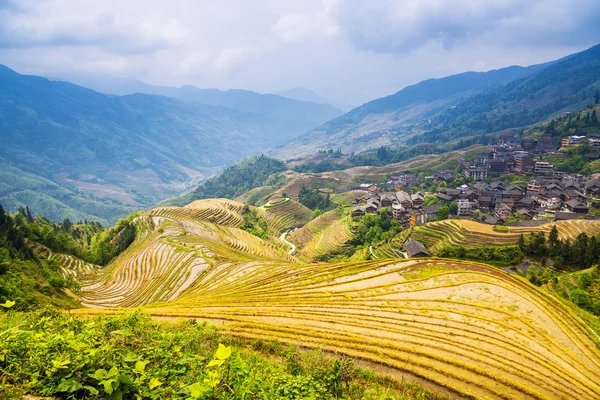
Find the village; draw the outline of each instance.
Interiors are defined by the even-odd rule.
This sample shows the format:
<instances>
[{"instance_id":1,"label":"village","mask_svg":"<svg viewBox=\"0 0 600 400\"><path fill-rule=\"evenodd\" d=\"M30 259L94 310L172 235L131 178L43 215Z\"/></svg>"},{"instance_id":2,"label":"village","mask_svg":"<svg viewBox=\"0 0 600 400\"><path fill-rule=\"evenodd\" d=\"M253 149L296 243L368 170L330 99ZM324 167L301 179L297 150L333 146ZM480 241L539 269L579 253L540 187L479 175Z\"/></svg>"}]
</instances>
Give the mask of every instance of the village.
<instances>
[{"instance_id":1,"label":"village","mask_svg":"<svg viewBox=\"0 0 600 400\"><path fill-rule=\"evenodd\" d=\"M458 159L456 170L437 170L423 179L411 174L392 174L388 182L381 184L363 184L354 188L367 192L354 200L352 215L357 218L368 214L380 214L384 209L389 218L397 219L404 228L422 225L429 221L450 218L470 219L493 225L505 224L512 225L535 225L551 221L577 219L597 219L591 211L600 199L600 173L585 176L581 174L569 174L558 170L552 162L538 161L544 154L555 154L559 149L552 145L551 135L545 135L538 140L524 139L517 143L503 141L489 151L479 154L472 160ZM600 135L588 136L570 136L562 140L562 147L565 148L587 144L591 150L600 150ZM434 192L421 191L413 189L422 185L425 181L440 188ZM525 178L518 184L506 183L516 176ZM450 187L460 176L465 183L454 187ZM598 159L597 153L590 153L589 159Z\"/></svg>"}]
</instances>

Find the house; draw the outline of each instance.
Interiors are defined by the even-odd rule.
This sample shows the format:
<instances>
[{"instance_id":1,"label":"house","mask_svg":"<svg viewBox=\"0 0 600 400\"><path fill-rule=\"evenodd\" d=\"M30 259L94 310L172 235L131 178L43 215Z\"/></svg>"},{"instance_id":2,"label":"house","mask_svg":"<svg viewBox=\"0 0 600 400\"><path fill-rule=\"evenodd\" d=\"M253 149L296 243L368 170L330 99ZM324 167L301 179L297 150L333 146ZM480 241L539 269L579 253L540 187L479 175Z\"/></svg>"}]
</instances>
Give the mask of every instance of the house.
<instances>
[{"instance_id":1,"label":"house","mask_svg":"<svg viewBox=\"0 0 600 400\"><path fill-rule=\"evenodd\" d=\"M515 154L514 161L515 159L515 171L522 173L526 173L533 170L534 164L534 160L532 156L527 153L523 154Z\"/></svg>"},{"instance_id":2,"label":"house","mask_svg":"<svg viewBox=\"0 0 600 400\"><path fill-rule=\"evenodd\" d=\"M600 147L600 135L592 135L588 140L589 146L592 147L596 148Z\"/></svg>"},{"instance_id":3,"label":"house","mask_svg":"<svg viewBox=\"0 0 600 400\"><path fill-rule=\"evenodd\" d=\"M404 248L406 251L409 258L426 257L431 257L431 255L427 249L422 243L415 240L410 240L404 244Z\"/></svg>"},{"instance_id":4,"label":"house","mask_svg":"<svg viewBox=\"0 0 600 400\"><path fill-rule=\"evenodd\" d=\"M496 225L503 221L500 220L500 219L494 216L488 216L484 221L484 223L492 225Z\"/></svg>"},{"instance_id":5,"label":"house","mask_svg":"<svg viewBox=\"0 0 600 400\"><path fill-rule=\"evenodd\" d=\"M371 192L375 191L377 187L373 184L360 184L358 188L360 189L358 190L363 190Z\"/></svg>"},{"instance_id":6,"label":"house","mask_svg":"<svg viewBox=\"0 0 600 400\"><path fill-rule=\"evenodd\" d=\"M594 217L588 214L580 214L572 212L556 212L554 218L555 221L566 220L587 219L593 219Z\"/></svg>"},{"instance_id":7,"label":"house","mask_svg":"<svg viewBox=\"0 0 600 400\"><path fill-rule=\"evenodd\" d=\"M538 193L542 191L543 187L543 186L542 182L536 179L531 179L533 180L528 181L527 190L528 193Z\"/></svg>"},{"instance_id":8,"label":"house","mask_svg":"<svg viewBox=\"0 0 600 400\"><path fill-rule=\"evenodd\" d=\"M415 208L421 207L424 202L424 195L420 193L417 193L412 195L411 194L411 198L412 206Z\"/></svg>"},{"instance_id":9,"label":"house","mask_svg":"<svg viewBox=\"0 0 600 400\"><path fill-rule=\"evenodd\" d=\"M458 189L449 188L445 189L445 191L446 195L450 196L452 199L456 199L460 194L461 192L462 191Z\"/></svg>"},{"instance_id":10,"label":"house","mask_svg":"<svg viewBox=\"0 0 600 400\"><path fill-rule=\"evenodd\" d=\"M441 204L433 204L431 205L423 206L423 211L428 219L430 219L437 218L439 214L439 210L444 206Z\"/></svg>"},{"instance_id":11,"label":"house","mask_svg":"<svg viewBox=\"0 0 600 400\"><path fill-rule=\"evenodd\" d=\"M473 212L472 207L468 200L459 200L457 204L458 208L457 215L462 217L467 216L472 216Z\"/></svg>"},{"instance_id":12,"label":"house","mask_svg":"<svg viewBox=\"0 0 600 400\"><path fill-rule=\"evenodd\" d=\"M352 216L355 217L364 216L365 214L365 208L363 207L354 207L352 211Z\"/></svg>"},{"instance_id":13,"label":"house","mask_svg":"<svg viewBox=\"0 0 600 400\"><path fill-rule=\"evenodd\" d=\"M594 180L590 180L585 183L585 193L586 195L595 196L599 196L600 194L600 180L598 180L592 179Z\"/></svg>"},{"instance_id":14,"label":"house","mask_svg":"<svg viewBox=\"0 0 600 400\"><path fill-rule=\"evenodd\" d=\"M563 138L562 141L562 147L571 147L577 145L583 144L587 141L587 137L585 136L579 136L573 135L575 136L568 136L567 138Z\"/></svg>"},{"instance_id":15,"label":"house","mask_svg":"<svg viewBox=\"0 0 600 400\"><path fill-rule=\"evenodd\" d=\"M516 211L516 213L522 215L525 220L532 220L534 215L534 213L530 210L525 208L521 208Z\"/></svg>"},{"instance_id":16,"label":"house","mask_svg":"<svg viewBox=\"0 0 600 400\"><path fill-rule=\"evenodd\" d=\"M534 168L534 173L537 175L553 175L554 169L554 164L549 162L536 162Z\"/></svg>"},{"instance_id":17,"label":"house","mask_svg":"<svg viewBox=\"0 0 600 400\"><path fill-rule=\"evenodd\" d=\"M412 202L410 194L404 191L398 191L397 193L396 191L396 196L397 200L402 207L406 209L412 208Z\"/></svg>"},{"instance_id":18,"label":"house","mask_svg":"<svg viewBox=\"0 0 600 400\"><path fill-rule=\"evenodd\" d=\"M392 192L388 192L384 193L381 193L380 198L380 203L381 207L391 207L395 202L399 202L396 196L396 193Z\"/></svg>"},{"instance_id":19,"label":"house","mask_svg":"<svg viewBox=\"0 0 600 400\"><path fill-rule=\"evenodd\" d=\"M444 193L437 193L436 196L439 199L444 201L449 202L453 200L453 197L450 196Z\"/></svg>"},{"instance_id":20,"label":"house","mask_svg":"<svg viewBox=\"0 0 600 400\"><path fill-rule=\"evenodd\" d=\"M464 174L465 172L465 176L469 178L474 180L479 181L486 179L488 175L488 169L484 167L480 167L470 166L469 168L465 169Z\"/></svg>"},{"instance_id":21,"label":"house","mask_svg":"<svg viewBox=\"0 0 600 400\"><path fill-rule=\"evenodd\" d=\"M494 210L494 213L497 218L503 221L506 221L510 215L512 209L505 204L503 203L497 203Z\"/></svg>"},{"instance_id":22,"label":"house","mask_svg":"<svg viewBox=\"0 0 600 400\"><path fill-rule=\"evenodd\" d=\"M483 196L479 198L479 207L482 208L488 209L495 205L495 201L493 202L492 203L492 198L489 196Z\"/></svg>"},{"instance_id":23,"label":"house","mask_svg":"<svg viewBox=\"0 0 600 400\"><path fill-rule=\"evenodd\" d=\"M366 206L365 208L365 212L368 214L378 214L379 212L379 203L376 199L372 199L368 201Z\"/></svg>"},{"instance_id":24,"label":"house","mask_svg":"<svg viewBox=\"0 0 600 400\"><path fill-rule=\"evenodd\" d=\"M574 199L566 202L565 205L566 208L573 213L586 214L589 212L589 208L584 204L579 201Z\"/></svg>"},{"instance_id":25,"label":"house","mask_svg":"<svg viewBox=\"0 0 600 400\"><path fill-rule=\"evenodd\" d=\"M434 179L438 181L445 181L443 182L449 183L454 180L455 175L454 174L451 170L437 170L439 171L434 171Z\"/></svg>"},{"instance_id":26,"label":"house","mask_svg":"<svg viewBox=\"0 0 600 400\"><path fill-rule=\"evenodd\" d=\"M515 204L517 208L524 209L533 210L539 207L540 206L538 202L534 199L530 197L525 197L515 203L517 204Z\"/></svg>"},{"instance_id":27,"label":"house","mask_svg":"<svg viewBox=\"0 0 600 400\"><path fill-rule=\"evenodd\" d=\"M506 160L502 159L493 159L495 160L490 160L488 163L488 171L489 175L494 176L499 176L503 174L507 169L507 164Z\"/></svg>"}]
</instances>

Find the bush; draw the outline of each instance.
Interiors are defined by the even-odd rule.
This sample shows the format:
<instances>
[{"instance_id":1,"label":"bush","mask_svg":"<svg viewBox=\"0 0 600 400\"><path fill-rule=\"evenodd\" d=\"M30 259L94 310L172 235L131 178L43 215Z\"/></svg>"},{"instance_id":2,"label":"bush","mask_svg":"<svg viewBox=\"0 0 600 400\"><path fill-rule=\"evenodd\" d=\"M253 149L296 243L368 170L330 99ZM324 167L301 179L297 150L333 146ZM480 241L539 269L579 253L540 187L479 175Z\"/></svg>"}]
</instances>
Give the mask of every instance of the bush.
<instances>
[{"instance_id":1,"label":"bush","mask_svg":"<svg viewBox=\"0 0 600 400\"><path fill-rule=\"evenodd\" d=\"M503 225L494 225L493 229L498 232L507 233L509 232L509 228Z\"/></svg>"}]
</instances>

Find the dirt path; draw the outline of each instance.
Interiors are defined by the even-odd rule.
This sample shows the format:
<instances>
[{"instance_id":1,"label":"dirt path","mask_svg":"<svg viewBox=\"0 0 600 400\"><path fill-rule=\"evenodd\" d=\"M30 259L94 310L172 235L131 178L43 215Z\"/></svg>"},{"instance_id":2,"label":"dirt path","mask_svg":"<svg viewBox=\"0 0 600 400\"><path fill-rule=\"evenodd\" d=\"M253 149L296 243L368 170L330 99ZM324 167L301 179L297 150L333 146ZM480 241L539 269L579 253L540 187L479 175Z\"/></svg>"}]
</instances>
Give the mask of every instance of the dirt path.
<instances>
[{"instance_id":1,"label":"dirt path","mask_svg":"<svg viewBox=\"0 0 600 400\"><path fill-rule=\"evenodd\" d=\"M281 240L285 243L289 245L291 249L290 250L288 253L289 255L293 255L295 253L296 249L296 245L286 240L287 235L292 231L287 231L283 233L279 238Z\"/></svg>"}]
</instances>

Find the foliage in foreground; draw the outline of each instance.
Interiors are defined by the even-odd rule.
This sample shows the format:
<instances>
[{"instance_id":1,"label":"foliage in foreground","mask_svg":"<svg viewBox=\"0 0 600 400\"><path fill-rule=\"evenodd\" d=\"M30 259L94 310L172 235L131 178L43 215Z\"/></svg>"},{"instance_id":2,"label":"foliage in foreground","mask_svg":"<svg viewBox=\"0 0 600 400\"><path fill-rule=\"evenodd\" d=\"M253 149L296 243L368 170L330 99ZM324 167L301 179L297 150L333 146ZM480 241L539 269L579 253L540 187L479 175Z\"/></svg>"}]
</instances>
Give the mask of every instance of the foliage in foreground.
<instances>
[{"instance_id":1,"label":"foliage in foreground","mask_svg":"<svg viewBox=\"0 0 600 400\"><path fill-rule=\"evenodd\" d=\"M221 335L215 327L190 321L173 324L157 324L139 312L121 316L79 319L50 310L44 310L32 314L8 313L0 318L0 398L18 398L25 393L69 399L157 399L176 398L199 399L234 399L251 398L274 399L439 399L425 390L409 384L398 385L356 368L350 359L332 359L318 351L300 352L294 348L275 343L258 341L246 342Z\"/></svg>"}]
</instances>

